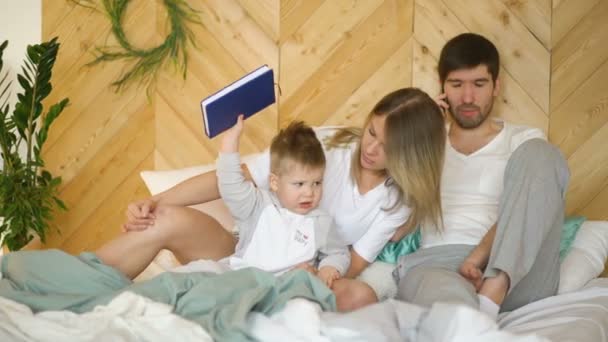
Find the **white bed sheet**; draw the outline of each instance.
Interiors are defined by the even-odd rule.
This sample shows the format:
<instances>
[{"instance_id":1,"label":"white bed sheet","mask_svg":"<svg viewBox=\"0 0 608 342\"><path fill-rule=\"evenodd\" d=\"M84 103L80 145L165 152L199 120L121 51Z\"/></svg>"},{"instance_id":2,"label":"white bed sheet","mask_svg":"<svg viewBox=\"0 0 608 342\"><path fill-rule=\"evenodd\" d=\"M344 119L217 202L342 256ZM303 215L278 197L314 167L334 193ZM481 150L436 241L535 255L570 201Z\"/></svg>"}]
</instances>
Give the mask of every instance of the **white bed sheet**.
<instances>
[{"instance_id":1,"label":"white bed sheet","mask_svg":"<svg viewBox=\"0 0 608 342\"><path fill-rule=\"evenodd\" d=\"M499 319L499 324L503 330L515 333L531 333L548 338L552 341L575 341L608 342L608 278L598 278L593 280L580 290L548 298L525 306L512 312L502 315Z\"/></svg>"},{"instance_id":2,"label":"white bed sheet","mask_svg":"<svg viewBox=\"0 0 608 342\"><path fill-rule=\"evenodd\" d=\"M296 316L292 307L269 318L257 315L250 315L250 323L256 336L272 341L278 341L287 337L295 341L303 341L328 339L332 341L488 341L496 342L519 341L547 341L608 342L608 278L599 278L594 280L581 290L552 297L530 304L512 312L500 315L497 324L480 312L464 306L438 303L429 309L394 300L383 302L347 314L331 313L321 313L307 307L298 311L304 313ZM308 327L303 335L301 329L302 325ZM308 338L316 333L316 339ZM299 303L300 308L306 304ZM300 327L299 331L292 327Z\"/></svg>"},{"instance_id":3,"label":"white bed sheet","mask_svg":"<svg viewBox=\"0 0 608 342\"><path fill-rule=\"evenodd\" d=\"M210 335L199 325L173 314L170 306L156 302L130 292L125 292L112 300L108 305L96 307L93 311L82 314L77 314L67 311L48 311L35 314L27 307L19 303L0 297L0 341L72 341L76 342L89 341L149 341L154 342L175 341L212 342Z\"/></svg>"},{"instance_id":4,"label":"white bed sheet","mask_svg":"<svg viewBox=\"0 0 608 342\"><path fill-rule=\"evenodd\" d=\"M608 278L598 278L581 290L548 298L528 305L512 312L501 315L497 324L480 312L464 306L439 303L428 309L395 300L391 300L346 314L321 312L316 304L300 299L292 300L285 309L270 317L253 313L248 316L249 327L254 335L264 341L473 341L510 342L579 341L608 342ZM114 300L106 306L97 307L93 312L82 314L60 311L33 314L27 307L0 297L0 341L96 341L100 340L127 341L137 340L148 341L178 340L183 341L211 341L209 335L199 326L171 313L170 307L127 292Z\"/></svg>"}]
</instances>

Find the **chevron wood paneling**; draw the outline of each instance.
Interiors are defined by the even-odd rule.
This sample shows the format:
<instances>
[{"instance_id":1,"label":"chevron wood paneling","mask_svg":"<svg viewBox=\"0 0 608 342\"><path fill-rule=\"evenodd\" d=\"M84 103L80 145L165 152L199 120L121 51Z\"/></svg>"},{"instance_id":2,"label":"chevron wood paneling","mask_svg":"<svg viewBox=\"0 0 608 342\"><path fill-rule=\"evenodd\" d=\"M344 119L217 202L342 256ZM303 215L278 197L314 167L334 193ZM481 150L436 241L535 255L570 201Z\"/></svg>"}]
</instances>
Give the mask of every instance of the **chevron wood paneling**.
<instances>
[{"instance_id":1,"label":"chevron wood paneling","mask_svg":"<svg viewBox=\"0 0 608 342\"><path fill-rule=\"evenodd\" d=\"M543 5L542 1L517 5L512 1L500 1L496 0L481 2L459 0L446 2L433 0L416 0L414 15L414 38L413 85L421 88L432 94L438 94L440 89L436 66L441 49L447 40L463 32L475 32L483 34L494 42L501 53L501 69L499 77L502 90L495 103L494 114L515 123L531 125L548 131L549 123L549 100L548 96L549 82L549 51L528 27L534 27L537 32L545 32L551 27L547 19L531 19L530 12L550 13L550 4ZM547 27L541 28L540 22L545 22Z\"/></svg>"},{"instance_id":2,"label":"chevron wood paneling","mask_svg":"<svg viewBox=\"0 0 608 342\"><path fill-rule=\"evenodd\" d=\"M191 26L194 32L197 48L189 49L188 76L185 81L169 71L163 74L157 88L156 104L155 169L170 169L213 162L217 154L217 148L221 138L210 140L204 135L200 104L200 100L262 65L267 64L276 71L278 67L278 42L279 6L278 0L249 1L221 0L213 1L190 1L190 5L199 11L201 24ZM250 153L262 150L268 145L277 128L278 105L273 105L262 112L247 120L241 143L243 153ZM158 6L159 18L158 30L163 36L164 19L162 6Z\"/></svg>"},{"instance_id":3,"label":"chevron wood paneling","mask_svg":"<svg viewBox=\"0 0 608 342\"><path fill-rule=\"evenodd\" d=\"M551 0L502 0L502 2L509 10L511 15L515 15L524 26L542 43L545 48L551 48L551 21L552 7Z\"/></svg>"},{"instance_id":4,"label":"chevron wood paneling","mask_svg":"<svg viewBox=\"0 0 608 342\"><path fill-rule=\"evenodd\" d=\"M552 23L551 27L552 37L552 46L554 46L573 28L578 24L582 17L583 17L597 4L604 0L580 0L576 1L568 0L552 0Z\"/></svg>"},{"instance_id":5,"label":"chevron wood paneling","mask_svg":"<svg viewBox=\"0 0 608 342\"><path fill-rule=\"evenodd\" d=\"M294 119L303 120L313 125L333 124L354 125L360 124L371 108L383 95L398 88L410 85L410 77L413 1L394 0L344 1L327 1L309 3L288 1L281 8L281 28L284 22L288 32L280 38L280 74L281 96L279 124L283 126ZM304 7L304 11L300 12L295 9Z\"/></svg>"},{"instance_id":6,"label":"chevron wood paneling","mask_svg":"<svg viewBox=\"0 0 608 342\"><path fill-rule=\"evenodd\" d=\"M167 169L211 162L215 159L218 141L204 138L199 104L200 100L262 64L267 64L278 71L279 7L277 1L270 0L254 3L250 1L191 1L191 6L199 11L202 24L193 26L197 48L191 49L186 81L171 71L161 73L156 87L148 94L142 89L132 87L117 95L108 87L123 71L127 64L119 62L89 68L83 66L93 58L92 52L95 46L115 44L107 18L99 12L68 2L53 2L48 0L43 3L43 39L59 36L62 44L54 72L54 90L49 103L69 95L71 103L52 129L44 152L48 168L63 178L61 196L69 206L69 211L58 215L55 225L60 228L60 234L49 234L47 247L59 247L75 253L85 249L93 249L119 233L126 206L130 201L147 196L145 188L138 175L142 169ZM135 46L148 47L158 44L167 33L166 14L161 2L134 2L129 5L123 21L128 38ZM277 105L249 120L242 140L244 154L264 149L277 129Z\"/></svg>"},{"instance_id":7,"label":"chevron wood paneling","mask_svg":"<svg viewBox=\"0 0 608 342\"><path fill-rule=\"evenodd\" d=\"M126 204L142 195L147 190L137 177L140 170L153 168L154 134L154 112L144 93L132 90L116 95L107 87L120 73L124 64L118 63L112 66L84 67L93 57L92 53L95 46L115 43L109 34L110 26L106 18L99 13L67 1L61 2L43 0L43 40L58 36L61 45L53 73L53 90L47 103L54 103L65 97L69 97L71 103L51 128L44 154L47 167L55 174L61 175L63 180L60 196L69 207L69 211L58 213L54 224L60 231L49 234L46 247L56 247L75 253L88 249L93 249L119 232ZM149 2L139 2L128 9L125 21L131 39L145 43L153 40L156 36L147 23L155 5Z\"/></svg>"},{"instance_id":8,"label":"chevron wood paneling","mask_svg":"<svg viewBox=\"0 0 608 342\"><path fill-rule=\"evenodd\" d=\"M566 154L571 171L571 178L567 204L567 213L578 213L594 219L608 219L608 206L606 200L608 192L608 152L605 147L608 136L608 87L605 80L608 75L608 47L605 43L608 39L608 1L575 1L563 0L553 6L554 35L552 61L551 104L552 112L549 138Z\"/></svg>"},{"instance_id":9,"label":"chevron wood paneling","mask_svg":"<svg viewBox=\"0 0 608 342\"><path fill-rule=\"evenodd\" d=\"M121 61L89 68L83 66L91 60L94 46L113 44L109 23L102 14L69 2L43 0L43 38L59 36L62 43L53 78L54 88L49 103L69 96L72 102L52 129L45 152L48 168L63 177L62 194L71 210L60 214L56 223L63 233L50 235L48 245L74 252L94 248L118 234L127 202L148 195L137 173L143 169L170 169L212 162L216 156L219 139L206 139L198 101L264 63L276 71L278 103L248 120L241 146L244 154L264 149L278 128L297 118L314 125L359 125L379 98L397 88L413 85L436 95L439 91L436 66L440 49L447 40L461 32L479 32L493 40L501 53L501 93L494 105L495 114L510 121L542 128L568 159L572 175L568 198L568 214L582 214L591 219L608 219L608 154L602 144L608 139L608 93L605 81L608 77L608 0L365 0L190 0L203 25L192 25L197 47L190 49L186 80L172 70L163 71L149 97L142 89L131 88L118 95L107 87L126 67ZM167 34L166 15L162 2L132 1L124 21L128 38L142 48L156 45Z\"/></svg>"}]
</instances>

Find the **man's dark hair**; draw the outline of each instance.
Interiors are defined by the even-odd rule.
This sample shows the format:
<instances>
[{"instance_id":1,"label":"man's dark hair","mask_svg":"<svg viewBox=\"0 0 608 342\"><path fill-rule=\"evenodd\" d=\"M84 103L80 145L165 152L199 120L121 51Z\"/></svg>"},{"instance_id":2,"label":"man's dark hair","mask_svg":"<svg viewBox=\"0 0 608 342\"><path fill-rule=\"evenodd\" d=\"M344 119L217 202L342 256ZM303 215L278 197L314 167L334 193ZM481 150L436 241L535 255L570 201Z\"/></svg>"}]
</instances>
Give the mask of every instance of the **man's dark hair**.
<instances>
[{"instance_id":1,"label":"man's dark hair","mask_svg":"<svg viewBox=\"0 0 608 342\"><path fill-rule=\"evenodd\" d=\"M486 65L494 83L498 76L500 63L498 51L493 43L484 37L480 35L472 33L463 33L453 38L446 43L441 52L438 65L438 71L441 84L445 82L448 74L453 71L457 70L474 68L480 65Z\"/></svg>"}]
</instances>

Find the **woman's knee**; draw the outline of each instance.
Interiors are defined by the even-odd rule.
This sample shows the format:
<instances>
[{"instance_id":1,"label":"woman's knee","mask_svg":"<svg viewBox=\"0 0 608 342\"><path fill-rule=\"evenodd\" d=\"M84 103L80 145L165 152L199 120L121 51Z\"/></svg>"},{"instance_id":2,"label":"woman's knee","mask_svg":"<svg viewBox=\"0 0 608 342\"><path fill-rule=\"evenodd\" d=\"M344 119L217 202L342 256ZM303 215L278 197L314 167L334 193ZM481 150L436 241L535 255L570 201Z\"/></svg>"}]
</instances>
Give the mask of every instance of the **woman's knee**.
<instances>
[{"instance_id":1,"label":"woman's knee","mask_svg":"<svg viewBox=\"0 0 608 342\"><path fill-rule=\"evenodd\" d=\"M155 230L164 238L176 238L200 229L213 225L219 225L219 223L205 213L187 207L164 205L157 208L155 212L155 224L150 228Z\"/></svg>"},{"instance_id":2,"label":"woman's knee","mask_svg":"<svg viewBox=\"0 0 608 342\"><path fill-rule=\"evenodd\" d=\"M334 292L336 296L337 307L338 311L350 311L378 302L378 299L373 289L365 283L357 280L349 279L343 279L334 283Z\"/></svg>"},{"instance_id":3,"label":"woman's knee","mask_svg":"<svg viewBox=\"0 0 608 342\"><path fill-rule=\"evenodd\" d=\"M234 252L236 242L234 236L223 227L217 220L203 212L188 207L170 206L157 207L155 225L149 229L158 230L158 239L162 244L164 249L171 250L181 262L194 260L202 258L209 259L216 259L224 257Z\"/></svg>"}]
</instances>

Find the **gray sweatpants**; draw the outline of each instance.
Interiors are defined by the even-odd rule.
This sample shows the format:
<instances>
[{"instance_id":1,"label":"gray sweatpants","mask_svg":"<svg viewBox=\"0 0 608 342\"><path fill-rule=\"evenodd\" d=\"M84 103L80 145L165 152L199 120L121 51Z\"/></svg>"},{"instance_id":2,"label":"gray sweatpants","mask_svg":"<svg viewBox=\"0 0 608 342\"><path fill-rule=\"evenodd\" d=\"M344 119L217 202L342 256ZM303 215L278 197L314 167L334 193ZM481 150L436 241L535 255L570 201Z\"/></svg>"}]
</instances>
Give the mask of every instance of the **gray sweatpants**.
<instances>
[{"instance_id":1,"label":"gray sweatpants","mask_svg":"<svg viewBox=\"0 0 608 342\"><path fill-rule=\"evenodd\" d=\"M541 139L533 139L524 143L514 151L507 164L504 176L504 189L499 202L497 228L489 260L484 273L484 278L495 276L499 270L506 272L510 279L510 288L501 307L501 312L510 311L529 303L553 295L557 292L559 277L559 248L564 215L564 199L569 177L569 171L565 160L557 148ZM394 273L398 286L397 298L425 306L430 306L435 302L459 302L477 308L479 304L475 288L458 273L459 267L475 246L465 245L447 245L423 249L401 258Z\"/></svg>"}]
</instances>

